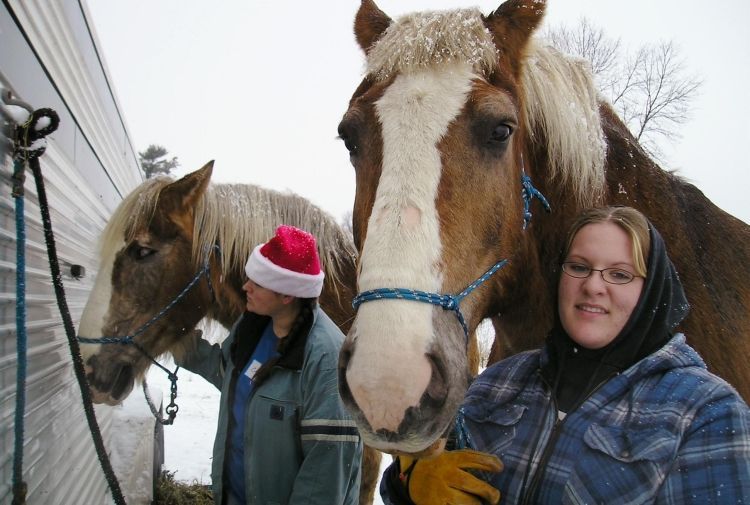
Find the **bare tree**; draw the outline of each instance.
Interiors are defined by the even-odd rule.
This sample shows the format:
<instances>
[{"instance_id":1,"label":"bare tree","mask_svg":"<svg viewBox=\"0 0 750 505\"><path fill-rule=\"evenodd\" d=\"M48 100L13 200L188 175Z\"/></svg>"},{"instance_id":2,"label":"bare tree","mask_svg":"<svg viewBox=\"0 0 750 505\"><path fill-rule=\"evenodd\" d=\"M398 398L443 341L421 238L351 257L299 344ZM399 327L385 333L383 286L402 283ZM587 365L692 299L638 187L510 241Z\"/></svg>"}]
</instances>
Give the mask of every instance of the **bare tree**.
<instances>
[{"instance_id":1,"label":"bare tree","mask_svg":"<svg viewBox=\"0 0 750 505\"><path fill-rule=\"evenodd\" d=\"M662 154L655 139L662 137L668 140L679 139L678 128L690 118L690 107L702 83L697 77L685 76L685 66L671 42L662 42L658 46L646 48L643 57L639 59L636 73L640 85L636 87L637 101L640 107L628 123L629 127L644 148L659 158Z\"/></svg>"},{"instance_id":2,"label":"bare tree","mask_svg":"<svg viewBox=\"0 0 750 505\"><path fill-rule=\"evenodd\" d=\"M585 17L580 20L578 26L573 30L564 25L552 30L548 30L546 37L556 49L562 52L589 60L593 73L600 81L600 85L604 88L610 88L611 80L616 73L619 65L620 39L611 39L604 34L603 30L594 26Z\"/></svg>"},{"instance_id":3,"label":"bare tree","mask_svg":"<svg viewBox=\"0 0 750 505\"><path fill-rule=\"evenodd\" d=\"M602 96L609 101L644 149L659 161L663 155L658 143L662 140L673 142L680 138L679 127L688 121L692 104L702 83L695 75L689 75L677 49L670 41L641 46L631 53L623 54L620 39L611 39L601 29L591 24L586 18L582 18L574 29L563 26L548 30L545 35L552 45L562 52L588 60Z\"/></svg>"}]
</instances>

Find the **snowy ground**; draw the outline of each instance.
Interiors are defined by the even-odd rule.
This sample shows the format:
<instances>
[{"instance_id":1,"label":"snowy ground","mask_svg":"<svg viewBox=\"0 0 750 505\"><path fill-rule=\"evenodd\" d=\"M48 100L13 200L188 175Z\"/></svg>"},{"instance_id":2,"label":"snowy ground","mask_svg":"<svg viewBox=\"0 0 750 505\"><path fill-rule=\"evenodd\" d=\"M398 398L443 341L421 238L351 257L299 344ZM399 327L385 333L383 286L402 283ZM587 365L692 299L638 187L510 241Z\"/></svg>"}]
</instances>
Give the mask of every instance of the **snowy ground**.
<instances>
[{"instance_id":1,"label":"snowy ground","mask_svg":"<svg viewBox=\"0 0 750 505\"><path fill-rule=\"evenodd\" d=\"M164 426L165 461L164 468L174 473L177 480L195 483L210 484L211 458L218 414L219 391L201 377L180 368L178 372L178 395L176 400L179 410L173 425ZM169 382L163 370L152 367L147 377L150 389L159 388L163 393L165 404L168 403ZM382 501L377 495L373 505L382 505ZM141 389L136 389L132 394L142 396ZM383 459L386 466L391 458L386 455ZM165 366L173 370L174 366L170 363Z\"/></svg>"},{"instance_id":2,"label":"snowy ground","mask_svg":"<svg viewBox=\"0 0 750 505\"><path fill-rule=\"evenodd\" d=\"M181 368L178 372L178 395L176 400L179 410L173 424L164 426L165 469L174 472L177 480L193 483L211 484L211 461L213 442L215 436L219 402L219 391L212 385L201 377ZM152 366L147 378L150 388L157 388L162 391L164 404L168 404L170 383L164 371ZM167 365L172 371L175 365ZM137 391L132 394L143 394Z\"/></svg>"}]
</instances>

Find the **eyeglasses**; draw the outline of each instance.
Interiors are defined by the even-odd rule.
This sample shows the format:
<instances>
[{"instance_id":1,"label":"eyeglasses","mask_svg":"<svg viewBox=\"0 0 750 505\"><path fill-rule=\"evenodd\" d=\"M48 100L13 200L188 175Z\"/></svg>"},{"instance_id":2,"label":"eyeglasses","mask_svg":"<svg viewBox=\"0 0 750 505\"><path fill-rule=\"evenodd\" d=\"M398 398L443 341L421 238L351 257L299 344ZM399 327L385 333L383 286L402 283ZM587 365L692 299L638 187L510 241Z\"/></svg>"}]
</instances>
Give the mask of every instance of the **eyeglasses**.
<instances>
[{"instance_id":1,"label":"eyeglasses","mask_svg":"<svg viewBox=\"0 0 750 505\"><path fill-rule=\"evenodd\" d=\"M562 262L562 268L563 272L568 275L575 278L587 278L595 271L599 272L603 280L608 283L620 285L629 283L634 280L638 276L626 270L618 268L594 269L584 264L576 262Z\"/></svg>"}]
</instances>

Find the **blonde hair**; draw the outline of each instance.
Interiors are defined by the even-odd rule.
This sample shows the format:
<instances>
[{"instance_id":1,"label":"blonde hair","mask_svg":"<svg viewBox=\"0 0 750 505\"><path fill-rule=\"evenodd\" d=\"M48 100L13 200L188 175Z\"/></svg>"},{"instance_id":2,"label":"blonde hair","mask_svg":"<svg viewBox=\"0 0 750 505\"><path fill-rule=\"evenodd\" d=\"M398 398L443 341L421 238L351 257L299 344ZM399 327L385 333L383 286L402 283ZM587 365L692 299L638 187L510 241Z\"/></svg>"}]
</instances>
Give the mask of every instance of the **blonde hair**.
<instances>
[{"instance_id":1,"label":"blonde hair","mask_svg":"<svg viewBox=\"0 0 750 505\"><path fill-rule=\"evenodd\" d=\"M571 226L568 234L564 251L564 258L568 254L573 240L580 229L589 224L610 222L618 226L627 233L631 240L633 249L632 253L636 274L643 277L647 276L647 261L650 249L650 241L649 222L641 212L631 207L619 206L591 208L581 213Z\"/></svg>"}]
</instances>

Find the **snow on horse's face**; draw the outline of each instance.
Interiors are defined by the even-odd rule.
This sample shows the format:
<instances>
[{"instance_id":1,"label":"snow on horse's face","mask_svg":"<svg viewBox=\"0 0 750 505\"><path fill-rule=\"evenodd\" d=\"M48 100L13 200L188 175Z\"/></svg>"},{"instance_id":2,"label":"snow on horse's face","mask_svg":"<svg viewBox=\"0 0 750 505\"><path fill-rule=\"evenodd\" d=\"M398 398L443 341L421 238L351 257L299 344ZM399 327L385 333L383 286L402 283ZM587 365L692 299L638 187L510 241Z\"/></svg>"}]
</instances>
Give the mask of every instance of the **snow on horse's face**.
<instances>
[{"instance_id":1,"label":"snow on horse's face","mask_svg":"<svg viewBox=\"0 0 750 505\"><path fill-rule=\"evenodd\" d=\"M122 343L94 344L81 344L81 350L94 402L114 405L123 400L132 389L134 380L143 374L151 363L148 356L156 357L173 348L192 329L204 315L211 296L205 276L174 306L151 324L146 324L172 302L197 274L192 260L193 208L206 187L211 174L211 164L175 182L147 181L128 196L118 208L105 229L100 269L81 318L78 336L90 338L134 336L135 345Z\"/></svg>"},{"instance_id":2,"label":"snow on horse's face","mask_svg":"<svg viewBox=\"0 0 750 505\"><path fill-rule=\"evenodd\" d=\"M353 217L355 241L360 252L358 287L360 292L378 288L406 288L435 293L457 294L499 260L513 255L522 229L521 150L517 137L523 123L519 101L519 62L528 38L542 16L543 4L532 0L508 2L486 19L476 10L414 14L393 22L370 1L364 0L355 22L356 39L367 54L368 74L355 93L339 127L356 173L356 193ZM402 300L379 300L361 304L341 354L340 387L343 399L357 421L365 443L389 452L428 453L449 427L466 390L468 378L466 336L454 312L431 304ZM462 302L460 308L471 331L478 325L488 307L483 291L497 289L503 278L502 271ZM512 225L499 227L495 215L500 215Z\"/></svg>"}]
</instances>

